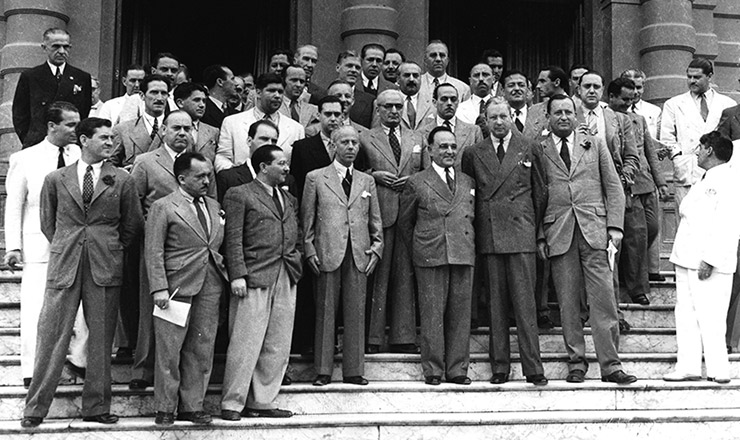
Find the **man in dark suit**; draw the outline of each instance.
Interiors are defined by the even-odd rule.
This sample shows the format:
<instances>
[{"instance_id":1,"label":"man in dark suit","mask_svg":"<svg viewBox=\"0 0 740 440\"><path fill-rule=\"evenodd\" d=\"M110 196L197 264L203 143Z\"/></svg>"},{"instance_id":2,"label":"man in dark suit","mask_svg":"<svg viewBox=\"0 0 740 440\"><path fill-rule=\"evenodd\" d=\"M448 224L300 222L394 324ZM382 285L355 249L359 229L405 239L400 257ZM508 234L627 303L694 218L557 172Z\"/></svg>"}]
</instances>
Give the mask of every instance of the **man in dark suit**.
<instances>
[{"instance_id":1,"label":"man in dark suit","mask_svg":"<svg viewBox=\"0 0 740 440\"><path fill-rule=\"evenodd\" d=\"M508 104L503 98L495 96L484 111L491 137L465 151L461 170L475 179L476 192L476 247L478 255L484 260L489 282L488 287L490 318L490 358L492 373L491 383L500 384L508 381L510 370L509 312L513 308L523 372L527 381L536 385L547 385L540 356L534 292L536 271L536 228L541 221L548 194L543 180L541 159L542 149L539 144L522 136L513 127Z\"/></svg>"},{"instance_id":2,"label":"man in dark suit","mask_svg":"<svg viewBox=\"0 0 740 440\"><path fill-rule=\"evenodd\" d=\"M80 118L84 119L88 116L92 103L91 75L66 63L70 48L70 36L67 31L59 28L50 28L44 32L41 46L47 54L47 62L22 72L17 85L12 107L13 126L24 148L37 144L43 140L47 133L45 121L45 113L47 106L56 101L70 102L79 110Z\"/></svg>"},{"instance_id":3,"label":"man in dark suit","mask_svg":"<svg viewBox=\"0 0 740 440\"><path fill-rule=\"evenodd\" d=\"M575 105L567 95L552 95L546 108L550 119L550 134L542 144L544 151L543 166L548 192L548 201L537 243L539 256L551 260L553 278L560 308L565 344L569 359L566 381L578 383L583 382L588 368L581 316L582 285L585 290L595 349L601 372L602 381L628 384L638 380L635 376L624 373L618 354L619 326L610 265L609 259L614 257L612 250L621 243L625 199L620 180L613 164L609 150L601 139L575 131L577 122Z\"/></svg>"},{"instance_id":4,"label":"man in dark suit","mask_svg":"<svg viewBox=\"0 0 740 440\"><path fill-rule=\"evenodd\" d=\"M398 77L398 69L402 63L407 61L404 54L397 49L393 48L390 48L386 50L383 61L382 69L382 76L391 84L396 84Z\"/></svg>"},{"instance_id":5,"label":"man in dark suit","mask_svg":"<svg viewBox=\"0 0 740 440\"><path fill-rule=\"evenodd\" d=\"M737 106L730 107L723 110L717 130L724 135L734 141L740 139L740 105L735 105Z\"/></svg>"},{"instance_id":6,"label":"man in dark suit","mask_svg":"<svg viewBox=\"0 0 740 440\"><path fill-rule=\"evenodd\" d=\"M348 82L353 89L354 103L350 111L350 115L351 119L366 128L371 127L373 116L373 105L375 97L372 94L365 92L358 86L361 73L361 61L354 51L345 51L338 55L336 68L338 75L338 79Z\"/></svg>"},{"instance_id":7,"label":"man in dark suit","mask_svg":"<svg viewBox=\"0 0 740 440\"><path fill-rule=\"evenodd\" d=\"M276 144L259 147L251 156L252 168L259 171L254 181L229 190L224 201L226 213L226 252L229 277L231 281L230 338L224 375L221 409L222 420L239 421L241 411L246 408L247 417L291 417L293 412L276 408L275 400L280 390L281 381L288 365L296 302L296 285L302 274L301 233L298 224L298 201L281 188L288 175L289 168L286 156Z\"/></svg>"},{"instance_id":8,"label":"man in dark suit","mask_svg":"<svg viewBox=\"0 0 740 440\"><path fill-rule=\"evenodd\" d=\"M373 272L383 252L382 221L375 184L371 177L354 169L353 162L360 147L357 132L351 127L339 127L332 134L332 141L336 148L335 159L331 165L310 172L307 176L301 207L301 214L304 230L305 256L311 271L318 276L316 293L317 297L315 348L314 362L317 375L313 385L322 386L331 382L335 339L335 318L340 302L343 306L344 342L342 361L343 382L358 385L367 385L368 381L364 377L364 334L365 296L368 276Z\"/></svg>"},{"instance_id":9,"label":"man in dark suit","mask_svg":"<svg viewBox=\"0 0 740 440\"><path fill-rule=\"evenodd\" d=\"M199 153L208 159L213 166L215 159L215 154L218 143L219 129L202 121L208 101L208 93L204 86L197 83L189 82L179 85L174 92L174 98L179 109L184 111L192 118L192 128L191 133L193 140L191 147L191 151Z\"/></svg>"},{"instance_id":10,"label":"man in dark suit","mask_svg":"<svg viewBox=\"0 0 740 440\"><path fill-rule=\"evenodd\" d=\"M454 135L448 127L435 127L428 136L429 152L432 159L432 167L410 177L405 186L401 199L401 206L398 218L398 231L411 250L419 287L422 368L426 384L439 385L444 374L448 382L463 385L471 384L471 380L468 376L471 297L475 257L474 220L475 199L474 182L470 177L455 169L457 146Z\"/></svg>"},{"instance_id":11,"label":"man in dark suit","mask_svg":"<svg viewBox=\"0 0 740 440\"><path fill-rule=\"evenodd\" d=\"M327 95L337 97L342 104L343 117L340 125L351 126L361 135L368 128L361 125L351 117L352 111L355 101L353 90L351 85L347 82L343 80L337 79L330 84L327 90ZM313 126L307 130L307 135L310 136L317 134L319 130L318 129L312 130ZM359 162L356 166L360 166Z\"/></svg>"},{"instance_id":12,"label":"man in dark suit","mask_svg":"<svg viewBox=\"0 0 740 440\"><path fill-rule=\"evenodd\" d=\"M318 50L316 46L308 44L297 48L293 60L294 64L304 69L306 73L306 88L302 94L301 99L315 105L326 95L326 90L312 81L313 73L318 61Z\"/></svg>"},{"instance_id":13,"label":"man in dark suit","mask_svg":"<svg viewBox=\"0 0 740 440\"><path fill-rule=\"evenodd\" d=\"M219 214L220 206L216 201L206 196L212 171L210 163L201 154L186 152L176 158L173 169L179 188L153 204L147 219L145 239L145 255L149 285L154 305L162 310L167 310L170 300L190 304L188 320L181 326L160 317L153 318L155 338L155 382L154 393L157 425L174 424L174 411L178 410L178 419L190 421L195 424L211 424L211 415L203 410L203 404L212 369L220 298L227 277L222 255L218 252L224 237L224 223Z\"/></svg>"},{"instance_id":14,"label":"man in dark suit","mask_svg":"<svg viewBox=\"0 0 740 440\"><path fill-rule=\"evenodd\" d=\"M394 89L398 87L395 84L388 81L381 74L381 70L386 50L383 45L376 43L370 43L363 46L361 50L361 59L362 71L357 86L361 90L374 96L387 89Z\"/></svg>"},{"instance_id":15,"label":"man in dark suit","mask_svg":"<svg viewBox=\"0 0 740 440\"><path fill-rule=\"evenodd\" d=\"M71 337L73 324L81 300L89 330L87 371L82 396L82 414L84 420L108 424L117 422L118 416L110 414L111 394L111 352L118 311L118 298L123 278L123 262L124 250L142 230L143 221L133 180L127 173L107 163L113 147L110 121L96 118L82 120L77 128L82 149L81 159L74 164L50 173L46 178L41 193L41 230L51 244L47 278L47 287L39 322L36 362L21 425L26 428L38 426L47 414L57 387Z\"/></svg>"},{"instance_id":16,"label":"man in dark suit","mask_svg":"<svg viewBox=\"0 0 740 440\"><path fill-rule=\"evenodd\" d=\"M208 97L206 101L206 105L205 112L201 119L207 124L220 129L224 118L237 112L228 107L228 101L238 97L234 80L234 74L228 67L220 65L212 65L205 68L203 74L203 85L208 88Z\"/></svg>"},{"instance_id":17,"label":"man in dark suit","mask_svg":"<svg viewBox=\"0 0 740 440\"><path fill-rule=\"evenodd\" d=\"M416 336L416 313L413 270L409 251L397 228L397 219L400 206L400 195L409 177L420 170L428 168L430 163L429 155L419 134L401 126L401 113L404 106L404 95L398 90L387 90L379 94L377 111L381 125L360 135L362 149L367 157L367 170L374 178L378 186L377 191L383 225L384 249L383 257L372 281L372 294L369 306L368 353L378 353L385 338L386 316L390 322L389 344L391 352L417 353Z\"/></svg>"}]
</instances>

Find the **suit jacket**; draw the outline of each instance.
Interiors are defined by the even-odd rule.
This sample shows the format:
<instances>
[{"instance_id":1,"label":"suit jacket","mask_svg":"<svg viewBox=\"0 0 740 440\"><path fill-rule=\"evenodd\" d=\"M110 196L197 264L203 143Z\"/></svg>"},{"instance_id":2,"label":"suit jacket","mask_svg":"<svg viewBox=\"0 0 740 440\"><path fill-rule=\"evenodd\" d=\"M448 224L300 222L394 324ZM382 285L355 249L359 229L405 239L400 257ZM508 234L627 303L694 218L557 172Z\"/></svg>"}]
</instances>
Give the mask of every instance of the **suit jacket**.
<instances>
[{"instance_id":1,"label":"suit jacket","mask_svg":"<svg viewBox=\"0 0 740 440\"><path fill-rule=\"evenodd\" d=\"M21 72L13 100L12 111L13 126L24 147L32 146L42 141L47 133L47 127L45 121L45 113L48 106L55 101L66 101L75 105L79 111L81 120L88 117L92 103L91 75L66 63L64 73L58 83L47 62L40 65Z\"/></svg>"},{"instance_id":2,"label":"suit jacket","mask_svg":"<svg viewBox=\"0 0 740 440\"><path fill-rule=\"evenodd\" d=\"M302 275L302 263L300 250L302 246L302 236L298 222L298 204L296 198L278 187L276 189L281 192L283 201L283 215L280 215L271 196L261 182L254 181L232 188L226 194L224 205L226 212L226 248L227 266L230 280L244 278L250 288L267 288L272 286L276 281L284 265L292 285L296 284Z\"/></svg>"},{"instance_id":3,"label":"suit jacket","mask_svg":"<svg viewBox=\"0 0 740 440\"><path fill-rule=\"evenodd\" d=\"M657 187L666 185L665 180L660 171L657 153L659 146L658 142L653 139L649 131L649 127L645 118L635 113L626 114L631 118L640 162L639 168L635 176L635 183L630 187L631 193L636 195L652 193Z\"/></svg>"},{"instance_id":4,"label":"suit jacket","mask_svg":"<svg viewBox=\"0 0 740 440\"><path fill-rule=\"evenodd\" d=\"M214 126L205 123L201 120L199 124L198 137L197 142L192 146L191 151L199 153L206 157L211 163L213 166L216 154L216 149L218 145L219 133L219 129Z\"/></svg>"},{"instance_id":5,"label":"suit jacket","mask_svg":"<svg viewBox=\"0 0 740 440\"><path fill-rule=\"evenodd\" d=\"M740 139L740 105L737 105L723 110L717 130L734 141Z\"/></svg>"},{"instance_id":6,"label":"suit jacket","mask_svg":"<svg viewBox=\"0 0 740 440\"><path fill-rule=\"evenodd\" d=\"M415 122L413 126L411 125L407 110L406 101L404 101L404 107L401 116L401 122L404 128L414 131L418 131L426 118L430 116L434 117L436 114L436 109L431 100L424 100L419 97L415 110L416 111ZM378 120L374 127L380 126L380 121Z\"/></svg>"},{"instance_id":7,"label":"suit jacket","mask_svg":"<svg viewBox=\"0 0 740 440\"><path fill-rule=\"evenodd\" d=\"M330 158L320 134L316 134L296 142L293 149L293 157L290 169L290 173L295 179L296 187L299 199L301 199L307 174L313 170L325 167L332 163L332 158Z\"/></svg>"},{"instance_id":8,"label":"suit jacket","mask_svg":"<svg viewBox=\"0 0 740 440\"><path fill-rule=\"evenodd\" d=\"M304 100L314 105L318 105L319 101L324 97L327 96L326 89L312 82L308 82L306 87L302 96L307 95L307 98Z\"/></svg>"},{"instance_id":9,"label":"suit jacket","mask_svg":"<svg viewBox=\"0 0 740 440\"><path fill-rule=\"evenodd\" d=\"M655 139L659 139L658 132L658 127L660 120L662 111L660 107L651 103L641 99L635 106L635 113L644 117L646 120L649 130L650 135Z\"/></svg>"},{"instance_id":10,"label":"suit jacket","mask_svg":"<svg viewBox=\"0 0 740 440\"><path fill-rule=\"evenodd\" d=\"M68 288L74 283L81 260L83 243L86 243L92 278L97 285L106 287L121 286L123 281L123 260L124 250L140 234L143 227L143 219L133 178L123 171L104 161L87 213L85 213L76 163L51 173L46 177L41 194L41 230L51 244L47 277L47 288L57 289Z\"/></svg>"},{"instance_id":11,"label":"suit jacket","mask_svg":"<svg viewBox=\"0 0 740 440\"><path fill-rule=\"evenodd\" d=\"M238 113L238 111L227 107L226 112L216 106L216 105L210 98L206 98L206 107L205 112L200 121L204 123L216 128L216 129L220 129L222 124L225 117Z\"/></svg>"},{"instance_id":12,"label":"suit jacket","mask_svg":"<svg viewBox=\"0 0 740 440\"><path fill-rule=\"evenodd\" d=\"M601 139L576 133L570 171L565 166L550 135L541 145L544 151L543 168L548 191L548 201L544 216L542 229L538 236L545 239L550 249L550 257L564 254L570 246L576 221L589 245L595 249L607 249L607 228L623 229L625 198L621 183L612 162L609 150Z\"/></svg>"},{"instance_id":13,"label":"suit jacket","mask_svg":"<svg viewBox=\"0 0 740 440\"><path fill-rule=\"evenodd\" d=\"M455 190L454 194L434 169L431 167L412 176L405 185L401 198L401 210L398 217L399 232L411 250L413 265L421 267L432 267L448 265L464 265L473 266L475 262L475 237L474 226L475 208L474 181L467 175L459 171L455 172Z\"/></svg>"},{"instance_id":14,"label":"suit jacket","mask_svg":"<svg viewBox=\"0 0 740 440\"><path fill-rule=\"evenodd\" d=\"M709 113L705 122L702 118L698 108L689 92L674 97L665 102L660 124L659 139L663 144L671 148L675 154L682 152L673 158L674 172L674 183L678 185L692 185L700 179L704 172L698 166L696 156L693 151L702 135L715 129L719 123L723 110L736 105L735 101L730 98L715 91L712 101L708 105Z\"/></svg>"},{"instance_id":15,"label":"suit jacket","mask_svg":"<svg viewBox=\"0 0 740 440\"><path fill-rule=\"evenodd\" d=\"M219 203L223 203L224 198L229 189L251 182L255 177L250 167L245 162L244 164L221 171L216 176ZM282 190L291 193L294 197L298 197L297 188L293 176L288 175L285 182L281 186Z\"/></svg>"},{"instance_id":16,"label":"suit jacket","mask_svg":"<svg viewBox=\"0 0 740 440\"><path fill-rule=\"evenodd\" d=\"M58 148L45 139L41 143L14 153L9 158L9 167L5 184L7 192L5 208L5 246L7 250L21 249L23 256L23 261L29 263L47 263L49 256L49 242L43 234L40 225L40 204L41 190L46 176L57 169ZM80 147L75 144L69 144L69 163L75 163L80 158Z\"/></svg>"},{"instance_id":17,"label":"suit jacket","mask_svg":"<svg viewBox=\"0 0 740 440\"><path fill-rule=\"evenodd\" d=\"M319 123L318 107L310 103L302 102L299 98L299 122L304 128L310 125ZM278 111L287 117L292 119L290 109L290 100L284 96L282 104Z\"/></svg>"},{"instance_id":18,"label":"suit jacket","mask_svg":"<svg viewBox=\"0 0 740 440\"><path fill-rule=\"evenodd\" d=\"M210 233L206 234L199 221L193 206L179 189L156 201L152 206L146 223L145 244L145 260L147 264L147 273L149 280L150 294L164 289L172 292L179 287L178 296L189 297L197 295L202 289L206 277L208 260L214 263L224 281L228 279L224 265L223 258L219 251L224 235L224 220L219 216L220 204L209 197L204 198L210 221Z\"/></svg>"},{"instance_id":19,"label":"suit jacket","mask_svg":"<svg viewBox=\"0 0 740 440\"><path fill-rule=\"evenodd\" d=\"M400 86L387 80L381 73L378 77L378 88L374 93L367 90L365 86L363 77L361 75L358 79L356 84L356 88L358 88L362 91L370 94L376 97L380 93L386 90L398 90Z\"/></svg>"},{"instance_id":20,"label":"suit jacket","mask_svg":"<svg viewBox=\"0 0 740 440\"><path fill-rule=\"evenodd\" d=\"M374 102L375 98L373 95L363 91L359 88L355 86L354 93L355 102L350 110L350 119L367 128L371 127L372 125L374 110Z\"/></svg>"},{"instance_id":21,"label":"suit jacket","mask_svg":"<svg viewBox=\"0 0 740 440\"><path fill-rule=\"evenodd\" d=\"M539 143L545 140L546 137L549 136L549 121L547 117L547 101L533 105L528 108L527 115L524 128L523 135Z\"/></svg>"},{"instance_id":22,"label":"suit jacket","mask_svg":"<svg viewBox=\"0 0 740 440\"><path fill-rule=\"evenodd\" d=\"M421 75L419 91L419 100L431 103L434 87L433 79L430 74L425 73ZM463 102L471 96L470 88L469 84L447 74L447 79L439 83L446 82L452 84L458 91L459 102Z\"/></svg>"},{"instance_id":23,"label":"suit jacket","mask_svg":"<svg viewBox=\"0 0 740 440\"><path fill-rule=\"evenodd\" d=\"M367 171L371 174L375 171L387 171L399 177L409 176L430 166L431 161L419 134L406 129L401 131L399 141L401 145L401 160L397 163L387 137L382 126L363 132L360 136L361 149L365 153L367 160ZM388 187L378 186L377 191L384 229L396 224L400 201L400 193Z\"/></svg>"},{"instance_id":24,"label":"suit jacket","mask_svg":"<svg viewBox=\"0 0 740 440\"><path fill-rule=\"evenodd\" d=\"M461 170L475 180L476 218L476 246L478 254L492 254L536 252L537 227L541 223L547 203L547 189L544 178L542 146L520 134L514 128L503 162L499 163L494 145L498 141L494 136L464 150Z\"/></svg>"},{"instance_id":25,"label":"suit jacket","mask_svg":"<svg viewBox=\"0 0 740 440\"><path fill-rule=\"evenodd\" d=\"M476 125L468 124L456 118L455 119L454 132L458 148L455 165L459 169L465 149L471 146L482 142L484 138L481 129ZM428 146L428 134L437 126L436 113L426 117L419 126L417 130L422 136L423 143Z\"/></svg>"},{"instance_id":26,"label":"suit jacket","mask_svg":"<svg viewBox=\"0 0 740 440\"><path fill-rule=\"evenodd\" d=\"M120 167L126 167L134 164L135 159L138 155L155 150L164 142L163 137L164 124L160 125L160 129L155 137L152 139L143 116L139 116L138 119L122 122L113 127L114 139L114 151L110 159L113 164Z\"/></svg>"},{"instance_id":27,"label":"suit jacket","mask_svg":"<svg viewBox=\"0 0 740 440\"><path fill-rule=\"evenodd\" d=\"M307 176L301 206L301 214L304 230L304 249L306 259L316 255L319 259L321 272L331 272L339 268L345 256L349 243L356 268L362 272L370 261L370 256L364 252L370 250L380 258L383 251L383 236L381 216L375 183L373 178L355 169L353 173L353 180L349 198L345 194L334 164L328 166L309 172Z\"/></svg>"},{"instance_id":28,"label":"suit jacket","mask_svg":"<svg viewBox=\"0 0 740 440\"><path fill-rule=\"evenodd\" d=\"M607 107L602 108L604 120L605 130L604 136L606 140L606 144L610 151L619 177L626 176L633 178L639 169L640 161L635 138L633 124L630 117L625 114L615 112ZM578 122L582 124L586 123L586 118L584 114L585 108L579 105L576 112Z\"/></svg>"}]
</instances>

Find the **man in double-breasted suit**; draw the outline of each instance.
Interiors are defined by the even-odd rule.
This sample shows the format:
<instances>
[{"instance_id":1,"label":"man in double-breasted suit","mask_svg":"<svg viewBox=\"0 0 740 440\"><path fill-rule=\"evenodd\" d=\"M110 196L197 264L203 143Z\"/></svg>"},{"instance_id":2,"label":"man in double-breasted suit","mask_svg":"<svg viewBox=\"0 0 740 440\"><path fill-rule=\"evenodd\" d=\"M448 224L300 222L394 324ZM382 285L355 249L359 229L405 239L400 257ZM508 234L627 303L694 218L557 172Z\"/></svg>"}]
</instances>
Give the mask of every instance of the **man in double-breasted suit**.
<instances>
[{"instance_id":1,"label":"man in double-breasted suit","mask_svg":"<svg viewBox=\"0 0 740 440\"><path fill-rule=\"evenodd\" d=\"M227 277L222 255L218 252L223 240L224 227L218 202L207 196L212 171L210 163L201 154L185 152L176 159L173 167L179 188L152 204L147 221L145 239L145 255L149 285L154 305L161 309L167 309L171 300L190 304L189 318L183 327L159 317L154 317L155 359L154 391L156 416L155 423L159 425L174 424L174 411L178 411L178 419L191 421L196 424L209 424L212 416L203 410L203 403L212 368L220 298Z\"/></svg>"},{"instance_id":2,"label":"man in double-breasted suit","mask_svg":"<svg viewBox=\"0 0 740 440\"><path fill-rule=\"evenodd\" d=\"M443 374L448 382L463 385L471 384L471 380L468 376L471 302L475 249L473 221L474 217L474 182L470 177L454 168L457 147L454 135L448 127L435 127L428 136L429 153L433 161L431 167L410 177L401 196L401 206L398 218L398 232L410 248L419 286L419 307L420 311L422 368L426 384L440 385Z\"/></svg>"},{"instance_id":3,"label":"man in double-breasted suit","mask_svg":"<svg viewBox=\"0 0 740 440\"><path fill-rule=\"evenodd\" d=\"M251 156L253 168L259 171L254 181L229 190L224 201L226 212L226 251L228 272L231 283L230 338L224 375L221 409L222 420L239 421L241 411L245 409L248 417L290 417L292 412L276 408L275 402L288 363L296 301L296 285L302 274L301 243L302 236L298 224L298 204L296 198L280 188L288 176L288 160L280 148L273 144L258 148Z\"/></svg>"},{"instance_id":4,"label":"man in double-breasted suit","mask_svg":"<svg viewBox=\"0 0 740 440\"><path fill-rule=\"evenodd\" d=\"M344 383L365 385L369 382L364 378L364 335L365 295L368 275L372 273L383 253L382 221L375 184L372 178L353 168L353 162L361 146L355 128L342 126L332 132L332 141L336 148L335 160L329 166L308 172L301 207L301 214L304 230L305 255L309 268L318 277L316 289L316 326L314 360L317 377L313 385L322 386L331 382L335 337L335 319L341 297L344 324L342 365Z\"/></svg>"},{"instance_id":5,"label":"man in double-breasted suit","mask_svg":"<svg viewBox=\"0 0 740 440\"><path fill-rule=\"evenodd\" d=\"M479 258L483 258L488 278L488 290L490 317L490 342L489 346L492 375L491 382L497 384L508 382L510 367L509 314L512 308L515 319L523 373L527 381L536 385L547 385L540 356L535 301L536 253L536 228L541 221L547 195L542 173L542 149L539 144L522 136L513 126L509 105L503 98L495 97L486 109L486 119L491 137L465 151L461 170L475 179L476 211L476 247Z\"/></svg>"},{"instance_id":6,"label":"man in double-breasted suit","mask_svg":"<svg viewBox=\"0 0 740 440\"><path fill-rule=\"evenodd\" d=\"M102 423L115 423L119 418L110 413L111 395L111 352L118 311L118 298L123 278L123 264L124 250L141 231L143 221L133 180L129 175L106 162L113 149L113 134L108 120L88 117L77 126L78 139L82 146L81 159L74 164L53 172L46 177L41 193L41 230L51 243L45 295L40 317L36 362L22 422L23 427L38 426L47 414L57 386L71 336L74 319L81 300L89 330L87 371L82 394L82 414L84 420Z\"/></svg>"},{"instance_id":7,"label":"man in double-breasted suit","mask_svg":"<svg viewBox=\"0 0 740 440\"><path fill-rule=\"evenodd\" d=\"M178 85L174 92L174 99L179 109L185 111L190 117L192 121L192 126L191 135L193 140L189 151L200 153L210 161L212 165L214 164L219 135L219 129L206 123L202 119L208 98L206 89L198 83L189 82Z\"/></svg>"},{"instance_id":8,"label":"man in double-breasted suit","mask_svg":"<svg viewBox=\"0 0 740 440\"><path fill-rule=\"evenodd\" d=\"M361 147L367 158L368 172L375 178L383 225L384 253L372 282L372 294L369 307L368 353L377 353L384 342L386 322L386 315L390 318L390 331L388 341L391 351L417 353L413 270L408 248L397 232L397 219L400 206L400 195L406 182L411 175L429 166L430 159L419 134L401 127L401 114L404 104L403 94L396 90L386 90L378 95L377 111L381 125L360 135Z\"/></svg>"},{"instance_id":9,"label":"man in double-breasted suit","mask_svg":"<svg viewBox=\"0 0 740 440\"><path fill-rule=\"evenodd\" d=\"M618 246L621 240L624 211L624 193L608 149L601 139L576 132L575 105L567 95L553 95L548 102L551 133L542 144L544 152L543 165L548 192L548 199L541 230L538 234L538 252L541 258L550 258L552 274L558 298L569 367L568 382L583 382L588 367L581 317L581 284L585 289L595 349L601 372L602 381L624 384L636 381L636 377L623 372L618 353L619 326L610 265L609 258L613 258L610 248Z\"/></svg>"},{"instance_id":10,"label":"man in double-breasted suit","mask_svg":"<svg viewBox=\"0 0 740 440\"><path fill-rule=\"evenodd\" d=\"M44 32L42 46L48 58L45 63L22 72L15 91L12 108L13 126L24 148L37 144L43 140L47 133L45 114L47 107L57 101L65 101L74 105L83 119L88 116L92 103L92 91L90 74L72 66L67 63L70 47L70 36L67 31L59 28L50 28Z\"/></svg>"},{"instance_id":11,"label":"man in double-breasted suit","mask_svg":"<svg viewBox=\"0 0 740 440\"><path fill-rule=\"evenodd\" d=\"M169 93L169 84L164 76L154 74L147 76L142 80L140 93L142 94L144 103L144 112L136 119L122 122L114 127L115 143L115 150L111 158L111 162L118 166L130 169L138 155L154 150L161 144L163 135L162 130Z\"/></svg>"}]
</instances>

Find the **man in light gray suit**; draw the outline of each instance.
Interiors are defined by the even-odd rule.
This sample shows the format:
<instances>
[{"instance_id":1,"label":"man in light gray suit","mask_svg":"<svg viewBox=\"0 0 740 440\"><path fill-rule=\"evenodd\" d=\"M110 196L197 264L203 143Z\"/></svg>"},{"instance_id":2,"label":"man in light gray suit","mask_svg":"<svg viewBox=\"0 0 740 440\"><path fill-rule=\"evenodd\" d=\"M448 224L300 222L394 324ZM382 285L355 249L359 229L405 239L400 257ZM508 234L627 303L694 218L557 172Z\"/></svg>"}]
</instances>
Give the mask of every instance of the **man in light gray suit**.
<instances>
[{"instance_id":1,"label":"man in light gray suit","mask_svg":"<svg viewBox=\"0 0 740 440\"><path fill-rule=\"evenodd\" d=\"M401 122L404 128L416 131L425 119L427 117L433 114L435 109L431 99L426 100L420 99L419 86L420 88L421 68L415 62L403 62L399 68L398 81L399 89L403 94L403 110L401 113ZM378 121L376 113L375 121ZM376 127L378 123L372 125Z\"/></svg>"},{"instance_id":2,"label":"man in light gray suit","mask_svg":"<svg viewBox=\"0 0 740 440\"><path fill-rule=\"evenodd\" d=\"M179 109L184 111L192 118L192 127L191 134L193 141L190 150L201 154L213 164L215 160L215 154L218 143L219 133L219 129L204 122L202 120L206 107L206 101L208 97L206 88L198 83L189 82L178 85L174 92L174 98Z\"/></svg>"}]
</instances>

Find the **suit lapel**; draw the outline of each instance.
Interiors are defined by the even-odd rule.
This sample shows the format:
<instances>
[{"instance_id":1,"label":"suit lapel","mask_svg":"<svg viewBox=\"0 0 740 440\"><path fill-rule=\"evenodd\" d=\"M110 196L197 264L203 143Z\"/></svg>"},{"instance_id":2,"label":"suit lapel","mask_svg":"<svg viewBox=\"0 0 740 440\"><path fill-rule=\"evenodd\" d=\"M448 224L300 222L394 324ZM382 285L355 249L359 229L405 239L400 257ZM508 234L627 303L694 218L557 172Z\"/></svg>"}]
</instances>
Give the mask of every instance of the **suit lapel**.
<instances>
[{"instance_id":1,"label":"suit lapel","mask_svg":"<svg viewBox=\"0 0 740 440\"><path fill-rule=\"evenodd\" d=\"M341 182L334 166L330 165L325 168L324 174L324 181L327 186L336 194L338 198L349 205L348 200L341 185ZM353 187L356 186L353 181Z\"/></svg>"},{"instance_id":2,"label":"suit lapel","mask_svg":"<svg viewBox=\"0 0 740 440\"><path fill-rule=\"evenodd\" d=\"M217 229L220 225L221 218L219 214L219 207L218 203L211 199L207 197L204 198L207 208L210 219L211 229L209 236L209 243L215 239L217 235Z\"/></svg>"},{"instance_id":3,"label":"suit lapel","mask_svg":"<svg viewBox=\"0 0 740 440\"><path fill-rule=\"evenodd\" d=\"M388 137L386 136L382 127L378 127L377 129L373 129L372 132L375 141L374 143L377 149L392 165L398 169L398 165L389 143ZM399 138L399 142L401 141Z\"/></svg>"},{"instance_id":4,"label":"suit lapel","mask_svg":"<svg viewBox=\"0 0 740 440\"><path fill-rule=\"evenodd\" d=\"M552 161L561 171L567 175L569 175L569 172L565 165L560 157L559 152L551 136L548 135L544 141L545 145L543 149L546 157ZM571 170L573 167L571 165ZM574 163L572 160L572 164Z\"/></svg>"},{"instance_id":5,"label":"suit lapel","mask_svg":"<svg viewBox=\"0 0 740 440\"><path fill-rule=\"evenodd\" d=\"M472 133L467 128L467 126L462 126L459 119L456 119L455 129L456 141L458 146L465 145L468 138Z\"/></svg>"},{"instance_id":6,"label":"suit lapel","mask_svg":"<svg viewBox=\"0 0 740 440\"><path fill-rule=\"evenodd\" d=\"M445 182L441 178L437 173L436 170L431 167L424 172L426 173L424 181L427 186L434 192L438 194L444 200L449 204L451 204L453 200L454 196ZM456 178L459 177L459 173L456 173Z\"/></svg>"},{"instance_id":7,"label":"suit lapel","mask_svg":"<svg viewBox=\"0 0 740 440\"><path fill-rule=\"evenodd\" d=\"M608 145L612 145L614 138L619 130L617 116L610 109L604 108L603 110L605 130L605 138Z\"/></svg>"},{"instance_id":8,"label":"suit lapel","mask_svg":"<svg viewBox=\"0 0 740 440\"><path fill-rule=\"evenodd\" d=\"M514 169L519 161L519 157L521 154L521 144L519 139L513 132L503 161L500 165L496 174L494 174L495 178L492 187L492 193L494 193L508 177ZM496 157L494 159L498 164L498 158Z\"/></svg>"},{"instance_id":9,"label":"suit lapel","mask_svg":"<svg viewBox=\"0 0 740 440\"><path fill-rule=\"evenodd\" d=\"M355 180L358 171L355 169L353 169L352 178L352 183L348 202L348 206L352 205L356 199L360 196L362 189L360 186Z\"/></svg>"},{"instance_id":10,"label":"suit lapel","mask_svg":"<svg viewBox=\"0 0 740 440\"><path fill-rule=\"evenodd\" d=\"M573 147L573 151L571 163L570 174L571 176L578 165L586 150L583 148L582 143L588 140L588 137L581 135L576 132L574 140L575 144Z\"/></svg>"},{"instance_id":11,"label":"suit lapel","mask_svg":"<svg viewBox=\"0 0 740 440\"><path fill-rule=\"evenodd\" d=\"M64 168L62 172L62 182L81 210L84 212L84 206L82 198L82 195L79 183L77 171L77 162Z\"/></svg>"},{"instance_id":12,"label":"suit lapel","mask_svg":"<svg viewBox=\"0 0 740 440\"><path fill-rule=\"evenodd\" d=\"M193 209L190 204L181 193L179 189L176 190L177 197L172 201L176 208L175 209L176 214L182 218L183 220L196 234L202 240L207 243L208 241L204 230Z\"/></svg>"},{"instance_id":13,"label":"suit lapel","mask_svg":"<svg viewBox=\"0 0 740 440\"><path fill-rule=\"evenodd\" d=\"M148 132L144 121L144 117L140 116L137 120L131 134L131 138L133 146L132 157L148 152L148 145L150 145L152 140Z\"/></svg>"},{"instance_id":14,"label":"suit lapel","mask_svg":"<svg viewBox=\"0 0 740 440\"><path fill-rule=\"evenodd\" d=\"M156 157L155 161L164 169L171 175L174 177L174 171L173 167L174 163L170 154L164 149L164 145L158 149L156 153Z\"/></svg>"},{"instance_id":15,"label":"suit lapel","mask_svg":"<svg viewBox=\"0 0 740 440\"><path fill-rule=\"evenodd\" d=\"M260 202L268 208L273 214L278 219L282 220L276 207L273 201L271 196L267 194L266 188L259 186L263 186L261 182L256 181L256 179L251 182L256 187L254 192Z\"/></svg>"},{"instance_id":16,"label":"suit lapel","mask_svg":"<svg viewBox=\"0 0 740 440\"><path fill-rule=\"evenodd\" d=\"M411 158L413 151L414 146L413 143L412 130L403 130L400 140L401 146L401 154L398 167L399 172L404 169L406 165Z\"/></svg>"},{"instance_id":17,"label":"suit lapel","mask_svg":"<svg viewBox=\"0 0 740 440\"><path fill-rule=\"evenodd\" d=\"M108 189L109 185L105 183L105 178L109 176L115 183L115 174L110 163L107 162L103 162L98 180L95 186L93 194L90 203L91 207L95 201L104 191Z\"/></svg>"}]
</instances>

